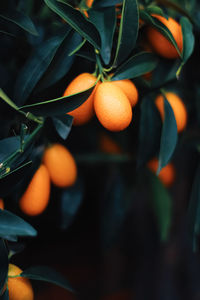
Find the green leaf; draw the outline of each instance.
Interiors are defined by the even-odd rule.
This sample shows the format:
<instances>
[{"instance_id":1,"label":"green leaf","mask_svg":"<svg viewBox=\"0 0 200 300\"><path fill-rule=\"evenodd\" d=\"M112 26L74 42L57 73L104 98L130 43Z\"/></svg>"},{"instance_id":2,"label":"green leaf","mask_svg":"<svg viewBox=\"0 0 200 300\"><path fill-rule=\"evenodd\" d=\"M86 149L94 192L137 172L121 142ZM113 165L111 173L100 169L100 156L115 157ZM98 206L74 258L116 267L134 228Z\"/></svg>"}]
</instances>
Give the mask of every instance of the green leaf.
<instances>
[{"instance_id":1,"label":"green leaf","mask_svg":"<svg viewBox=\"0 0 200 300\"><path fill-rule=\"evenodd\" d=\"M153 88L164 87L164 85L165 85L171 81L177 80L176 75L176 73L179 67L180 63L178 60L165 60L161 59L157 65L153 73L153 75L151 84Z\"/></svg>"},{"instance_id":2,"label":"green leaf","mask_svg":"<svg viewBox=\"0 0 200 300\"><path fill-rule=\"evenodd\" d=\"M119 0L94 0L93 5L92 3L92 8L96 9L97 8L109 7L114 6L117 4L121 3L123 1Z\"/></svg>"},{"instance_id":3,"label":"green leaf","mask_svg":"<svg viewBox=\"0 0 200 300\"><path fill-rule=\"evenodd\" d=\"M8 252L6 248L5 241L4 243L3 239L0 239L0 267L1 265L0 272L0 296L2 292L2 290L7 279L8 269L8 263L9 265L8 258ZM1 209L0 212L1 214Z\"/></svg>"},{"instance_id":4,"label":"green leaf","mask_svg":"<svg viewBox=\"0 0 200 300\"><path fill-rule=\"evenodd\" d=\"M160 117L159 113L155 106L154 101L155 100L148 95L142 99L141 106L140 124L139 129L139 143L138 158L137 162L139 167L144 164L146 164L149 160L151 158L156 154L159 149L160 141L161 126Z\"/></svg>"},{"instance_id":5,"label":"green leaf","mask_svg":"<svg viewBox=\"0 0 200 300\"><path fill-rule=\"evenodd\" d=\"M74 290L68 280L66 279L59 273L53 269L49 267L45 266L33 266L23 271L20 275L21 277L25 277L34 280L45 281L59 286L72 292L74 292Z\"/></svg>"},{"instance_id":6,"label":"green leaf","mask_svg":"<svg viewBox=\"0 0 200 300\"><path fill-rule=\"evenodd\" d=\"M163 167L167 165L173 154L176 147L178 135L177 132L177 126L173 110L165 95L163 95L164 99L164 120L162 128L161 138L160 147L159 160L159 164L157 172L158 175L159 173Z\"/></svg>"},{"instance_id":7,"label":"green leaf","mask_svg":"<svg viewBox=\"0 0 200 300\"><path fill-rule=\"evenodd\" d=\"M30 95L36 85L52 61L58 49L65 38L68 34L70 29L66 28L69 29L62 32L40 44L34 51L21 70L17 79L15 86L15 90L14 94L15 102L19 105L24 104L27 99Z\"/></svg>"},{"instance_id":8,"label":"green leaf","mask_svg":"<svg viewBox=\"0 0 200 300\"><path fill-rule=\"evenodd\" d=\"M120 25L118 38L116 52L114 62L113 64L115 68L117 66L121 63L128 57L134 48L137 39L139 26L139 17L137 0L124 0L123 2L122 15Z\"/></svg>"},{"instance_id":9,"label":"green leaf","mask_svg":"<svg viewBox=\"0 0 200 300\"><path fill-rule=\"evenodd\" d=\"M106 65L110 62L112 46L113 38L115 30L116 22L116 16L115 7L109 7L109 8L102 10L91 10L89 14L89 18L90 20L95 26L99 32L101 39L101 47L100 54L103 60Z\"/></svg>"},{"instance_id":10,"label":"green leaf","mask_svg":"<svg viewBox=\"0 0 200 300\"><path fill-rule=\"evenodd\" d=\"M181 27L182 27L183 39L183 50L182 54L183 58L183 62L185 63L191 55L193 51L194 47L195 40L194 37L192 30L192 25L188 19L189 18L183 17L182 17L180 21Z\"/></svg>"},{"instance_id":11,"label":"green leaf","mask_svg":"<svg viewBox=\"0 0 200 300\"><path fill-rule=\"evenodd\" d=\"M132 57L119 67L112 78L112 80L118 80L135 78L140 76L148 72L153 70L157 66L158 60L154 54L147 52L142 52Z\"/></svg>"},{"instance_id":12,"label":"green leaf","mask_svg":"<svg viewBox=\"0 0 200 300\"><path fill-rule=\"evenodd\" d=\"M154 5L149 5L149 6L145 8L145 11L149 14L151 15L152 14L160 15L164 17L165 16L162 9L158 6Z\"/></svg>"},{"instance_id":13,"label":"green leaf","mask_svg":"<svg viewBox=\"0 0 200 300\"><path fill-rule=\"evenodd\" d=\"M6 289L6 290L2 296L1 295L1 300L9 300L9 296L8 289Z\"/></svg>"},{"instance_id":14,"label":"green leaf","mask_svg":"<svg viewBox=\"0 0 200 300\"><path fill-rule=\"evenodd\" d=\"M161 182L158 177L151 173L150 178L149 176L150 182L150 186L152 198L151 196L152 207L157 220L157 224L159 229L160 234L160 238L162 242L166 242L169 236L171 223L172 219L172 200L169 194L166 189Z\"/></svg>"},{"instance_id":15,"label":"green leaf","mask_svg":"<svg viewBox=\"0 0 200 300\"><path fill-rule=\"evenodd\" d=\"M176 49L180 57L181 58L182 58L182 54L181 54L177 44L172 34L166 26L156 18L152 16L143 10L141 10L140 13L140 18L150 25L154 27L156 29L165 37L171 42Z\"/></svg>"},{"instance_id":16,"label":"green leaf","mask_svg":"<svg viewBox=\"0 0 200 300\"><path fill-rule=\"evenodd\" d=\"M94 25L90 22L83 16L81 12L75 9L71 6L67 4L60 0L59 1L53 0L44 0L47 6L60 16L63 19L82 36L95 47L95 48L100 50L101 45L100 38L99 34Z\"/></svg>"},{"instance_id":17,"label":"green leaf","mask_svg":"<svg viewBox=\"0 0 200 300\"><path fill-rule=\"evenodd\" d=\"M38 35L37 31L31 19L27 16L21 12L17 10L11 9L11 7L8 11L4 11L0 14L0 18L2 18L10 22L14 23L20 27L24 30L34 35Z\"/></svg>"},{"instance_id":18,"label":"green leaf","mask_svg":"<svg viewBox=\"0 0 200 300\"><path fill-rule=\"evenodd\" d=\"M200 164L198 164L197 170L195 176L190 197L189 207L188 214L189 218L188 223L189 221L189 228L192 241L193 249L196 252L198 249L198 238L200 234Z\"/></svg>"},{"instance_id":19,"label":"green leaf","mask_svg":"<svg viewBox=\"0 0 200 300\"><path fill-rule=\"evenodd\" d=\"M52 61L38 84L37 88L35 89L40 90L47 88L55 83L59 80L65 75L66 75L69 70L71 67L74 61L75 56L69 56L69 55L73 49L74 50L81 41L82 40L81 36L72 30L71 30L65 38L61 44Z\"/></svg>"},{"instance_id":20,"label":"green leaf","mask_svg":"<svg viewBox=\"0 0 200 300\"><path fill-rule=\"evenodd\" d=\"M52 120L56 129L57 132L61 138L65 140L68 136L71 130L72 125L73 121L73 117L69 115L65 115L67 116L61 116L58 118L54 118L53 116Z\"/></svg>"},{"instance_id":21,"label":"green leaf","mask_svg":"<svg viewBox=\"0 0 200 300\"><path fill-rule=\"evenodd\" d=\"M84 91L83 92L68 96L58 98L42 102L24 106L20 108L21 110L35 114L37 116L54 116L63 115L73 110L78 107L86 101L92 92L94 88L94 86Z\"/></svg>"},{"instance_id":22,"label":"green leaf","mask_svg":"<svg viewBox=\"0 0 200 300\"><path fill-rule=\"evenodd\" d=\"M5 238L5 237L10 235L13 236L31 236L33 237L37 235L37 232L32 226L16 215L4 209L5 210L0 210L0 237Z\"/></svg>"},{"instance_id":23,"label":"green leaf","mask_svg":"<svg viewBox=\"0 0 200 300\"><path fill-rule=\"evenodd\" d=\"M74 186L68 188L63 190L61 194L61 197L59 205L60 211L60 216L59 220L60 226L62 230L66 230L72 223L75 218L82 203L83 199L83 185L82 183L79 179L75 184Z\"/></svg>"}]
</instances>

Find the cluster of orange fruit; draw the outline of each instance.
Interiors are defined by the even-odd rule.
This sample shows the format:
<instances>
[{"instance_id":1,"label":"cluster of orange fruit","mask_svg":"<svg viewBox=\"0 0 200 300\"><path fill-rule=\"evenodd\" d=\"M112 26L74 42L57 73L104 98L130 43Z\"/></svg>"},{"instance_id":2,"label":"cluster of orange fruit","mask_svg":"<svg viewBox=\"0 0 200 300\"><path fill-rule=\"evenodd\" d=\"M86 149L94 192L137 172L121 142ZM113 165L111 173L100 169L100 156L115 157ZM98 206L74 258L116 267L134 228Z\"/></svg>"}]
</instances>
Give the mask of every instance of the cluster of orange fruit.
<instances>
[{"instance_id":1,"label":"cluster of orange fruit","mask_svg":"<svg viewBox=\"0 0 200 300\"><path fill-rule=\"evenodd\" d=\"M123 80L115 81L108 81L100 82L98 81L93 91L87 100L80 106L68 114L74 117L73 125L82 125L90 121L94 114L95 113L98 119L103 126L107 129L113 131L120 131L126 128L130 123L132 119L132 107L135 106L138 101L138 93L137 89L132 81L128 79ZM96 83L97 79L95 75L88 73L83 73L74 78L71 82L66 89L63 96L68 96L83 91L92 87Z\"/></svg>"},{"instance_id":2,"label":"cluster of orange fruit","mask_svg":"<svg viewBox=\"0 0 200 300\"><path fill-rule=\"evenodd\" d=\"M44 151L42 163L39 167L35 173L28 186L25 192L22 196L19 202L19 206L24 213L31 216L35 216L41 214L46 208L49 202L50 194L50 190L51 182L55 185L62 188L71 186L75 183L77 176L77 166L74 158L67 148L60 144L53 144Z\"/></svg>"}]
</instances>

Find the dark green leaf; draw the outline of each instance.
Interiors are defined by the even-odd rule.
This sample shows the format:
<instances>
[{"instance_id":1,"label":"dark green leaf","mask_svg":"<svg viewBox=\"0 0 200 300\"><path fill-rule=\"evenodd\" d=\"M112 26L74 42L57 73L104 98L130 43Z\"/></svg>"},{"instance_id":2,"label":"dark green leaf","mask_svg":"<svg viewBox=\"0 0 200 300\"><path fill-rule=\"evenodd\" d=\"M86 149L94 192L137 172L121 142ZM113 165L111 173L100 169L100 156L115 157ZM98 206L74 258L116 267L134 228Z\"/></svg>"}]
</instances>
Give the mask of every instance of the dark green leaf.
<instances>
[{"instance_id":1,"label":"dark green leaf","mask_svg":"<svg viewBox=\"0 0 200 300\"><path fill-rule=\"evenodd\" d=\"M19 136L16 136L12 137L6 138L2 140L0 140L0 160L1 162L5 160L8 157L14 152L19 149L20 149L20 138Z\"/></svg>"},{"instance_id":2,"label":"dark green leaf","mask_svg":"<svg viewBox=\"0 0 200 300\"><path fill-rule=\"evenodd\" d=\"M167 240L169 236L172 217L172 200L166 189L158 178L157 176L152 173L151 172L150 181L150 187L152 195L151 199L152 203L152 207L156 218L160 234L160 238L163 242L167 241Z\"/></svg>"},{"instance_id":3,"label":"dark green leaf","mask_svg":"<svg viewBox=\"0 0 200 300\"><path fill-rule=\"evenodd\" d=\"M6 248L5 243L3 240L4 239L0 239L0 271L0 296L2 292L2 290L7 279L8 269L8 252ZM1 214L1 209L0 212Z\"/></svg>"},{"instance_id":4,"label":"dark green leaf","mask_svg":"<svg viewBox=\"0 0 200 300\"><path fill-rule=\"evenodd\" d=\"M86 59L87 60L94 62L96 62L96 57L94 53L94 51L90 52L82 49L78 51L78 53L77 51L75 55L78 56L79 56Z\"/></svg>"},{"instance_id":5,"label":"dark green leaf","mask_svg":"<svg viewBox=\"0 0 200 300\"><path fill-rule=\"evenodd\" d=\"M15 91L14 96L16 104L20 105L24 104L26 100L29 96L40 79L52 61L59 47L69 32L70 28L65 32L55 36L40 44L34 51L21 70L17 79L15 86Z\"/></svg>"},{"instance_id":6,"label":"dark green leaf","mask_svg":"<svg viewBox=\"0 0 200 300\"><path fill-rule=\"evenodd\" d=\"M63 19L82 36L94 46L95 48L100 50L101 45L100 38L99 34L94 25L90 22L83 16L81 12L75 9L71 6L67 4L60 0L59 1L53 0L44 0L47 5L51 9L56 13Z\"/></svg>"},{"instance_id":7,"label":"dark green leaf","mask_svg":"<svg viewBox=\"0 0 200 300\"><path fill-rule=\"evenodd\" d=\"M0 18L2 18L13 23L14 23L26 31L34 35L38 35L37 31L32 21L29 17L25 15L21 12L17 10L11 9L7 10L9 11L5 11L0 14Z\"/></svg>"},{"instance_id":8,"label":"dark green leaf","mask_svg":"<svg viewBox=\"0 0 200 300\"><path fill-rule=\"evenodd\" d=\"M177 133L177 126L173 110L166 97L163 94L164 100L164 120L162 130L160 146L159 161L159 166L157 171L158 175L159 173L163 167L167 165L173 154L177 143L178 134Z\"/></svg>"},{"instance_id":9,"label":"dark green leaf","mask_svg":"<svg viewBox=\"0 0 200 300\"><path fill-rule=\"evenodd\" d=\"M153 73L152 81L151 83L152 87L162 87L166 84L171 81L176 80L176 73L178 69L180 64L179 61L175 60L160 60L156 68Z\"/></svg>"},{"instance_id":10,"label":"dark green leaf","mask_svg":"<svg viewBox=\"0 0 200 300\"><path fill-rule=\"evenodd\" d=\"M62 78L68 72L71 67L74 60L74 56L69 56L70 52L75 49L82 39L80 35L75 32L71 30L62 43L57 52L46 72L43 77L40 81L37 88L39 90L46 88L52 85Z\"/></svg>"},{"instance_id":11,"label":"dark green leaf","mask_svg":"<svg viewBox=\"0 0 200 300\"><path fill-rule=\"evenodd\" d=\"M137 39L139 26L139 16L138 9L137 0L124 0L123 3L122 14L119 31L117 46L115 57L113 65L115 67L121 63L129 56L135 45Z\"/></svg>"},{"instance_id":12,"label":"dark green leaf","mask_svg":"<svg viewBox=\"0 0 200 300\"><path fill-rule=\"evenodd\" d=\"M92 8L96 9L97 8L108 7L115 6L115 5L120 3L123 1L119 0L94 0L93 5L92 3Z\"/></svg>"},{"instance_id":13,"label":"dark green leaf","mask_svg":"<svg viewBox=\"0 0 200 300\"><path fill-rule=\"evenodd\" d=\"M148 72L153 70L156 66L158 61L155 55L151 53L147 52L142 52L132 57L118 68L116 72L112 78L112 80L117 80L128 79L138 77Z\"/></svg>"},{"instance_id":14,"label":"dark green leaf","mask_svg":"<svg viewBox=\"0 0 200 300\"><path fill-rule=\"evenodd\" d=\"M68 136L71 130L72 125L73 121L73 117L69 115L65 115L67 116L60 116L60 118L52 118L54 125L56 129L56 130L61 138L65 140Z\"/></svg>"},{"instance_id":15,"label":"dark green leaf","mask_svg":"<svg viewBox=\"0 0 200 300\"><path fill-rule=\"evenodd\" d=\"M60 202L60 226L62 230L66 230L72 223L78 211L83 200L83 186L79 179L75 185L62 191Z\"/></svg>"},{"instance_id":16,"label":"dark green leaf","mask_svg":"<svg viewBox=\"0 0 200 300\"><path fill-rule=\"evenodd\" d=\"M195 251L199 250L197 248L198 245L197 240L200 234L200 164L199 164L197 169L193 184L190 198L189 209L189 228L193 246L193 250Z\"/></svg>"},{"instance_id":17,"label":"dark green leaf","mask_svg":"<svg viewBox=\"0 0 200 300\"><path fill-rule=\"evenodd\" d=\"M101 39L101 48L100 53L103 60L106 65L110 63L111 52L113 39L115 28L116 22L116 18L115 7L109 7L109 8L102 10L91 10L89 14L90 21L93 23L99 32Z\"/></svg>"},{"instance_id":18,"label":"dark green leaf","mask_svg":"<svg viewBox=\"0 0 200 300\"><path fill-rule=\"evenodd\" d=\"M154 5L151 5L147 7L146 6L145 10L147 13L151 15L152 14L154 14L164 16L163 10L158 6Z\"/></svg>"},{"instance_id":19,"label":"dark green leaf","mask_svg":"<svg viewBox=\"0 0 200 300\"><path fill-rule=\"evenodd\" d=\"M176 49L180 57L181 58L182 58L182 54L181 54L176 42L172 34L166 26L156 18L152 16L143 10L141 10L140 13L140 18L156 29L165 37L171 42Z\"/></svg>"},{"instance_id":20,"label":"dark green leaf","mask_svg":"<svg viewBox=\"0 0 200 300\"><path fill-rule=\"evenodd\" d=\"M29 224L19 217L12 213L6 210L0 210L0 235L3 239L4 238L9 235L14 236L35 236L37 235L37 231Z\"/></svg>"},{"instance_id":21,"label":"dark green leaf","mask_svg":"<svg viewBox=\"0 0 200 300\"><path fill-rule=\"evenodd\" d=\"M194 36L192 30L192 25L189 20L185 17L182 17L180 21L181 27L182 27L183 39L183 50L182 54L183 58L183 62L186 62L191 55L193 51L194 47L195 39L194 41Z\"/></svg>"},{"instance_id":22,"label":"dark green leaf","mask_svg":"<svg viewBox=\"0 0 200 300\"><path fill-rule=\"evenodd\" d=\"M2 296L1 295L1 300L9 300L9 296L8 289L6 289L6 290Z\"/></svg>"},{"instance_id":23,"label":"dark green leaf","mask_svg":"<svg viewBox=\"0 0 200 300\"><path fill-rule=\"evenodd\" d=\"M138 161L138 166L140 166L147 163L149 159L153 157L157 152L159 149L161 126L160 116L158 111L155 106L154 101L150 96L148 96L142 99L141 108L140 122L139 131L139 140Z\"/></svg>"},{"instance_id":24,"label":"dark green leaf","mask_svg":"<svg viewBox=\"0 0 200 300\"><path fill-rule=\"evenodd\" d=\"M91 87L91 88L80 93L75 94L70 96L62 97L50 100L21 107L21 110L28 112L30 112L37 116L54 116L63 115L73 110L78 107L86 101L90 95L94 87L95 86Z\"/></svg>"},{"instance_id":25,"label":"dark green leaf","mask_svg":"<svg viewBox=\"0 0 200 300\"><path fill-rule=\"evenodd\" d=\"M68 280L66 279L59 273L53 269L49 267L45 266L33 266L23 271L20 275L21 277L25 277L30 279L44 281L49 282L64 288L72 292L74 292L74 290Z\"/></svg>"}]
</instances>

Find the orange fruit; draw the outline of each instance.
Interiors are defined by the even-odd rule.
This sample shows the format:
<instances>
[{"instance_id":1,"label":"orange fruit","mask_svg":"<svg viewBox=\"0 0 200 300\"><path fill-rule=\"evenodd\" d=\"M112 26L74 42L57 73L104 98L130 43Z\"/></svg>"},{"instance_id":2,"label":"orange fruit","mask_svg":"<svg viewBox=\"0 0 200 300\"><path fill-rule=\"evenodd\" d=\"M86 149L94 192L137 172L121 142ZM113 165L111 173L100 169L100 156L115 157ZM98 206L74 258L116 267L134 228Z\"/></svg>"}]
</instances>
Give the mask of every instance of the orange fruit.
<instances>
[{"instance_id":1,"label":"orange fruit","mask_svg":"<svg viewBox=\"0 0 200 300\"><path fill-rule=\"evenodd\" d=\"M119 145L108 136L105 134L101 134L100 137L99 143L100 149L102 152L112 154L121 154L122 152L122 151Z\"/></svg>"},{"instance_id":2,"label":"orange fruit","mask_svg":"<svg viewBox=\"0 0 200 300\"><path fill-rule=\"evenodd\" d=\"M94 107L96 115L101 124L107 129L113 131L120 131L126 128L130 123L132 119L132 110L130 102L124 92L116 85L111 82L103 82L97 87L94 97Z\"/></svg>"},{"instance_id":3,"label":"orange fruit","mask_svg":"<svg viewBox=\"0 0 200 300\"><path fill-rule=\"evenodd\" d=\"M9 300L32 300L34 299L34 295L31 283L30 283L29 279L21 277L14 277L16 278L9 277L10 276L14 276L18 275L23 272L22 271L20 268L15 265L11 264L9 264L9 268L8 273L8 283L7 281L8 286L9 296Z\"/></svg>"},{"instance_id":4,"label":"orange fruit","mask_svg":"<svg viewBox=\"0 0 200 300\"><path fill-rule=\"evenodd\" d=\"M184 104L179 96L172 92L167 92L165 95L167 99L173 110L177 125L177 131L180 132L185 129L185 128L187 124L187 112L186 108ZM161 94L156 98L155 103L160 113L162 120L164 120L164 99L162 95Z\"/></svg>"},{"instance_id":5,"label":"orange fruit","mask_svg":"<svg viewBox=\"0 0 200 300\"><path fill-rule=\"evenodd\" d=\"M147 37L150 43L154 50L155 51L161 56L170 59L174 59L179 57L179 55L176 49L170 41L159 32L159 31L152 27L148 27L147 32ZM170 17L167 19L161 16L157 15L151 15L156 18L166 26L169 30L173 36L175 40L180 51L181 52L182 52L183 46L183 39L181 27L179 23L177 21Z\"/></svg>"},{"instance_id":6,"label":"orange fruit","mask_svg":"<svg viewBox=\"0 0 200 300\"><path fill-rule=\"evenodd\" d=\"M43 164L42 163L35 173L28 186L25 192L21 198L19 202L19 205L22 211L26 214L31 216L35 216L40 214L45 210L47 206L49 201L50 191L50 177L47 169L45 165Z\"/></svg>"},{"instance_id":7,"label":"orange fruit","mask_svg":"<svg viewBox=\"0 0 200 300\"><path fill-rule=\"evenodd\" d=\"M93 105L94 95L96 87L95 87L93 91L86 101L81 105L77 108L70 112L68 114L74 117L73 124L76 125L82 125L90 121L94 114L94 110ZM63 95L63 96L67 96L81 92L92 87L96 81L97 79L95 76L89 73L82 73L73 79L66 89Z\"/></svg>"},{"instance_id":8,"label":"orange fruit","mask_svg":"<svg viewBox=\"0 0 200 300\"><path fill-rule=\"evenodd\" d=\"M161 170L158 176L162 183L167 187L171 186L173 183L175 179L175 169L172 163L169 163ZM147 165L150 170L155 174L156 174L158 167L158 160L159 159L155 158L151 160L150 160Z\"/></svg>"},{"instance_id":9,"label":"orange fruit","mask_svg":"<svg viewBox=\"0 0 200 300\"><path fill-rule=\"evenodd\" d=\"M90 9L92 7L93 1L94 0L86 0L86 4Z\"/></svg>"},{"instance_id":10,"label":"orange fruit","mask_svg":"<svg viewBox=\"0 0 200 300\"><path fill-rule=\"evenodd\" d=\"M4 201L1 197L0 200L0 209L4 209Z\"/></svg>"},{"instance_id":11,"label":"orange fruit","mask_svg":"<svg viewBox=\"0 0 200 300\"><path fill-rule=\"evenodd\" d=\"M75 183L77 176L77 168L76 163L72 155L67 148L60 144L53 144L45 150L43 157L43 162L47 168L50 175L51 180L56 186L61 187L67 187L71 186Z\"/></svg>"},{"instance_id":12,"label":"orange fruit","mask_svg":"<svg viewBox=\"0 0 200 300\"><path fill-rule=\"evenodd\" d=\"M136 87L132 81L128 79L126 79L122 80L112 81L112 83L116 85L122 89L122 90L128 98L132 107L136 105L138 101L138 91Z\"/></svg>"}]
</instances>

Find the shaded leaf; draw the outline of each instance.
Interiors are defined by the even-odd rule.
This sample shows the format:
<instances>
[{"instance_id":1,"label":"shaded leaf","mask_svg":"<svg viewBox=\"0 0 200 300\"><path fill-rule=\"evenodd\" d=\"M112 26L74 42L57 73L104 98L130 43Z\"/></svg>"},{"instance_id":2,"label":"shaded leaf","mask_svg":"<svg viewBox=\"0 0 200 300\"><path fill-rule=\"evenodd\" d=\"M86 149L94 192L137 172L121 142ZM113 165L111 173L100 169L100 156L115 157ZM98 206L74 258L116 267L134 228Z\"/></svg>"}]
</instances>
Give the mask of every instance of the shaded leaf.
<instances>
[{"instance_id":1,"label":"shaded leaf","mask_svg":"<svg viewBox=\"0 0 200 300\"><path fill-rule=\"evenodd\" d=\"M108 7L115 6L115 5L120 3L123 1L119 0L94 0L93 5L92 3L92 8L96 9L97 8Z\"/></svg>"},{"instance_id":2,"label":"shaded leaf","mask_svg":"<svg viewBox=\"0 0 200 300\"><path fill-rule=\"evenodd\" d=\"M116 22L116 18L115 7L109 7L109 8L102 10L91 10L89 16L90 20L95 26L99 32L101 39L101 48L100 53L103 60L105 64L109 64L110 61L111 53L113 39L115 28Z\"/></svg>"},{"instance_id":3,"label":"shaded leaf","mask_svg":"<svg viewBox=\"0 0 200 300\"><path fill-rule=\"evenodd\" d=\"M21 218L14 214L9 211L5 210L0 210L0 236L3 238L10 235L13 236L32 236L32 237L37 235L37 231L29 224L26 222Z\"/></svg>"},{"instance_id":4,"label":"shaded leaf","mask_svg":"<svg viewBox=\"0 0 200 300\"><path fill-rule=\"evenodd\" d=\"M173 110L170 104L165 96L163 94L164 100L164 120L162 128L159 157L159 164L157 172L158 175L159 173L163 167L167 165L173 154L176 147L178 135L177 132L177 126Z\"/></svg>"},{"instance_id":5,"label":"shaded leaf","mask_svg":"<svg viewBox=\"0 0 200 300\"><path fill-rule=\"evenodd\" d=\"M94 25L90 22L83 16L81 12L75 9L71 6L60 0L59 1L53 0L44 0L47 6L60 16L63 19L82 36L93 45L96 49L100 49L101 41L100 43L100 38L99 34Z\"/></svg>"},{"instance_id":6,"label":"shaded leaf","mask_svg":"<svg viewBox=\"0 0 200 300\"><path fill-rule=\"evenodd\" d=\"M69 115L65 115L67 116L60 116L60 118L55 118L53 117L52 119L57 132L61 138L65 140L68 136L71 130L72 125L73 121L73 117Z\"/></svg>"},{"instance_id":7,"label":"shaded leaf","mask_svg":"<svg viewBox=\"0 0 200 300\"><path fill-rule=\"evenodd\" d=\"M180 64L179 61L175 60L170 61L168 60L160 60L156 68L153 73L152 81L151 83L152 87L162 87L169 82L175 80L177 80L176 75L176 73L178 69Z\"/></svg>"},{"instance_id":8,"label":"shaded leaf","mask_svg":"<svg viewBox=\"0 0 200 300\"><path fill-rule=\"evenodd\" d=\"M137 0L124 0L123 2L122 13L117 44L116 52L114 61L113 65L115 67L125 60L129 55L133 49L135 45L137 39L139 26L139 16L138 9Z\"/></svg>"},{"instance_id":9,"label":"shaded leaf","mask_svg":"<svg viewBox=\"0 0 200 300\"><path fill-rule=\"evenodd\" d=\"M3 239L0 239L0 267L1 265L0 272L0 296L2 292L2 290L7 279L8 269L8 252L6 248L5 241L4 243ZM0 209L0 213L1 215L1 211ZM7 295L3 296L6 297L6 296ZM7 298L2 298L5 299Z\"/></svg>"},{"instance_id":10,"label":"shaded leaf","mask_svg":"<svg viewBox=\"0 0 200 300\"><path fill-rule=\"evenodd\" d=\"M191 55L193 51L194 47L195 40L194 37L192 30L192 25L189 20L185 17L182 17L180 21L181 27L182 27L183 39L183 50L182 54L183 58L183 61L186 62Z\"/></svg>"},{"instance_id":11,"label":"shaded leaf","mask_svg":"<svg viewBox=\"0 0 200 300\"><path fill-rule=\"evenodd\" d=\"M1 300L9 300L9 296L8 289L6 289L4 293L1 297Z\"/></svg>"},{"instance_id":12,"label":"shaded leaf","mask_svg":"<svg viewBox=\"0 0 200 300\"><path fill-rule=\"evenodd\" d=\"M14 23L20 27L24 30L34 35L38 35L37 31L32 21L28 16L17 10L16 10L9 8L9 10L8 11L4 11L0 14L0 18L2 18L13 23Z\"/></svg>"},{"instance_id":13,"label":"shaded leaf","mask_svg":"<svg viewBox=\"0 0 200 300\"><path fill-rule=\"evenodd\" d=\"M74 292L73 287L72 289L71 285L67 279L65 278L59 273L53 269L49 267L45 266L33 266L23 271L20 275L21 277L25 277L30 279L44 281L49 282L64 288L72 292Z\"/></svg>"},{"instance_id":14,"label":"shaded leaf","mask_svg":"<svg viewBox=\"0 0 200 300\"><path fill-rule=\"evenodd\" d=\"M70 29L63 31L55 36L49 39L37 46L21 70L17 79L15 86L14 96L16 104L23 105L46 70L52 61L59 47L65 38L68 34Z\"/></svg>"},{"instance_id":15,"label":"shaded leaf","mask_svg":"<svg viewBox=\"0 0 200 300\"><path fill-rule=\"evenodd\" d=\"M129 79L133 78L138 77L148 72L153 70L157 65L158 61L155 55L151 53L147 52L142 52L132 57L119 67L112 78L112 80L116 80Z\"/></svg>"}]
</instances>

